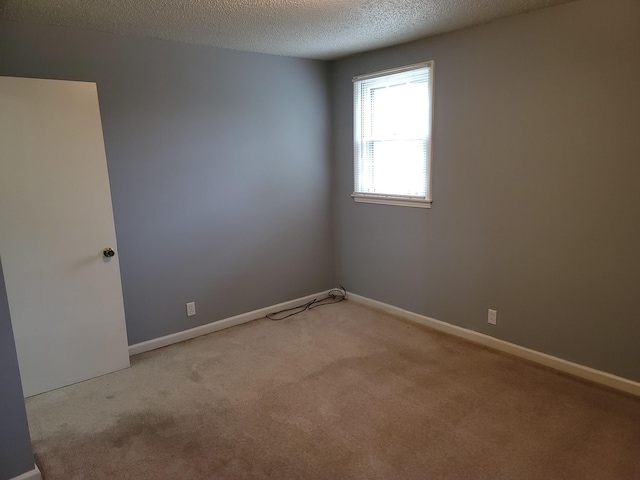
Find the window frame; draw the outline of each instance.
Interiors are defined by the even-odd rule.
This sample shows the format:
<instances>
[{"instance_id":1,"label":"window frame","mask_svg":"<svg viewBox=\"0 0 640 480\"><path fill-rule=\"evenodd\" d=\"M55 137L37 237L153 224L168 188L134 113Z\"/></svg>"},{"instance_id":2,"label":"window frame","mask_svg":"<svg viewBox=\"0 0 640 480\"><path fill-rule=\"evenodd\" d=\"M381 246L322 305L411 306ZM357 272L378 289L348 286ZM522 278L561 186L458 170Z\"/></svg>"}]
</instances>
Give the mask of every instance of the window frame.
<instances>
[{"instance_id":1,"label":"window frame","mask_svg":"<svg viewBox=\"0 0 640 480\"><path fill-rule=\"evenodd\" d=\"M434 77L435 61L431 60L405 66L353 77L354 92L353 105L354 110L353 125L354 157L353 162L354 174L353 191L351 195L355 202L424 208L431 208L432 200L432 157L434 105ZM364 81L412 71L424 68L429 68L429 103L427 115L429 115L429 129L424 140L427 144L425 148L426 159L425 172L426 176L425 183L425 195L421 196L360 192L356 191L356 181L360 164L363 146L366 142L363 138L361 129L363 114L359 109L364 108L358 98L360 88Z\"/></svg>"}]
</instances>

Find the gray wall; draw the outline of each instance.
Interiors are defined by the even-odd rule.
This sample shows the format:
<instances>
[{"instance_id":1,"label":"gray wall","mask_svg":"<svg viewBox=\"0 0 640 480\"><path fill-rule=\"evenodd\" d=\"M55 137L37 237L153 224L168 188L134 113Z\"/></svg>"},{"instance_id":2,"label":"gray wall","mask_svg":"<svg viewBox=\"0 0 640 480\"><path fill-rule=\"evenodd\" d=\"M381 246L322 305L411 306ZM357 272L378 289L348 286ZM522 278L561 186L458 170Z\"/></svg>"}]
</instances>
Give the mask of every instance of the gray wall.
<instances>
[{"instance_id":1,"label":"gray wall","mask_svg":"<svg viewBox=\"0 0 640 480\"><path fill-rule=\"evenodd\" d=\"M330 183L328 78L326 65L322 62L193 46L163 41L60 28L0 22L0 75L92 81L97 83L112 193L130 345L330 288L334 278ZM186 318L184 303L195 300L198 316Z\"/></svg>"},{"instance_id":2,"label":"gray wall","mask_svg":"<svg viewBox=\"0 0 640 480\"><path fill-rule=\"evenodd\" d=\"M95 81L98 85L119 245L129 340L132 344L325 289L339 282L356 293L632 379L640 380L640 279L640 217L635 210L640 203L640 94L640 3L633 0L580 1L409 44L333 61L329 83L322 62L204 48L141 38L0 22L0 75ZM433 208L428 210L353 203L352 199L352 76L430 59L436 59ZM4 286L0 283L0 480L31 470L33 464ZM333 173L329 164L329 91L333 106ZM486 325L486 308L498 308L498 327ZM198 316L185 319L184 302L197 301Z\"/></svg>"},{"instance_id":3,"label":"gray wall","mask_svg":"<svg viewBox=\"0 0 640 480\"><path fill-rule=\"evenodd\" d=\"M640 6L637 0L579 1L412 43L342 59L332 64L333 124L334 131L336 240L338 247L338 280L355 293L638 381L640 377L640 149ZM352 199L352 76L431 59L435 60L435 90L433 208L429 210L354 203ZM487 325L487 308L498 309L498 327Z\"/></svg>"},{"instance_id":4,"label":"gray wall","mask_svg":"<svg viewBox=\"0 0 640 480\"><path fill-rule=\"evenodd\" d=\"M11 479L33 469L34 465L26 413L12 328L2 268L0 263L0 480L6 480Z\"/></svg>"}]
</instances>

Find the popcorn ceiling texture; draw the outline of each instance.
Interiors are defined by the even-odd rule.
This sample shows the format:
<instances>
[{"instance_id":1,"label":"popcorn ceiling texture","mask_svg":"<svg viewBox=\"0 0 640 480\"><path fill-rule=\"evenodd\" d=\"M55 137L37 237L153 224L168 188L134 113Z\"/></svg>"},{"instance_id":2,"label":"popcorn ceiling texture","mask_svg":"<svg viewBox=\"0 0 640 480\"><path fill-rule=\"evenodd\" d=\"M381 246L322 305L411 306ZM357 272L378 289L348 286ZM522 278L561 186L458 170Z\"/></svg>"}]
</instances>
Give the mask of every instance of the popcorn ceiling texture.
<instances>
[{"instance_id":1,"label":"popcorn ceiling texture","mask_svg":"<svg viewBox=\"0 0 640 480\"><path fill-rule=\"evenodd\" d=\"M64 26L126 34L139 35L183 42L249 51L319 59L331 59L367 50L391 45L557 4L567 3L571 0L215 0L0 0L0 18L14 21Z\"/></svg>"}]
</instances>

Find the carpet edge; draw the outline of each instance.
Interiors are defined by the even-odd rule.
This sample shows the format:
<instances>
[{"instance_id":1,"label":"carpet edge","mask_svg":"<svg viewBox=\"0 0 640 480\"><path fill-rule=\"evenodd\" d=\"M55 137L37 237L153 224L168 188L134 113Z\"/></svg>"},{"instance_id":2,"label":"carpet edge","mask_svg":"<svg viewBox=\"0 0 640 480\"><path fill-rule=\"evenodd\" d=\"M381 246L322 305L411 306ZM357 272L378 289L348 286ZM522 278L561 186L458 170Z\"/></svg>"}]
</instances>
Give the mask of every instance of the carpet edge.
<instances>
[{"instance_id":1,"label":"carpet edge","mask_svg":"<svg viewBox=\"0 0 640 480\"><path fill-rule=\"evenodd\" d=\"M40 471L36 464L35 466L34 464L34 468L31 470L11 479L12 480L42 480L42 476Z\"/></svg>"},{"instance_id":2,"label":"carpet edge","mask_svg":"<svg viewBox=\"0 0 640 480\"><path fill-rule=\"evenodd\" d=\"M327 295L331 289L277 304L216 321L203 325L146 341L128 346L130 356L135 355L178 343L211 333L253 321L264 317L269 313L294 307L300 304L306 303L316 298L321 298Z\"/></svg>"},{"instance_id":3,"label":"carpet edge","mask_svg":"<svg viewBox=\"0 0 640 480\"><path fill-rule=\"evenodd\" d=\"M384 312L398 316L406 320L483 345L533 362L544 366L630 394L640 397L640 383L632 380L563 359L484 334L416 313L382 302L349 292L349 299L359 304L380 310Z\"/></svg>"}]
</instances>

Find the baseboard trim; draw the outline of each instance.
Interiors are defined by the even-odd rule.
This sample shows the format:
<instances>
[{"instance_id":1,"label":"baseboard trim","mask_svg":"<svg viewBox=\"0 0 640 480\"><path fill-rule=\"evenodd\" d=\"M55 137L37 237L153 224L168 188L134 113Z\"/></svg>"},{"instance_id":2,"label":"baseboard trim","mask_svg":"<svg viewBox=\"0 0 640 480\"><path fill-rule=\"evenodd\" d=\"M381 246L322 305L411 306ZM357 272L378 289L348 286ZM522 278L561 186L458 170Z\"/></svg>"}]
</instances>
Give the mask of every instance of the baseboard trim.
<instances>
[{"instance_id":1,"label":"baseboard trim","mask_svg":"<svg viewBox=\"0 0 640 480\"><path fill-rule=\"evenodd\" d=\"M11 479L12 480L42 480L42 476L40 471L37 466L38 465L34 465L34 469Z\"/></svg>"},{"instance_id":2,"label":"baseboard trim","mask_svg":"<svg viewBox=\"0 0 640 480\"><path fill-rule=\"evenodd\" d=\"M329 290L322 292L249 312L217 321L193 328L129 346L129 355L131 356L149 351L218 331L253 321L254 320L265 317L269 313L282 310L306 303L316 298L322 298L328 294Z\"/></svg>"},{"instance_id":3,"label":"baseboard trim","mask_svg":"<svg viewBox=\"0 0 640 480\"><path fill-rule=\"evenodd\" d=\"M575 363L521 346L484 334L402 309L398 307L355 294L349 292L348 299L358 303L400 317L409 321L477 343L554 369L569 374L640 397L640 383L583 365Z\"/></svg>"}]
</instances>

